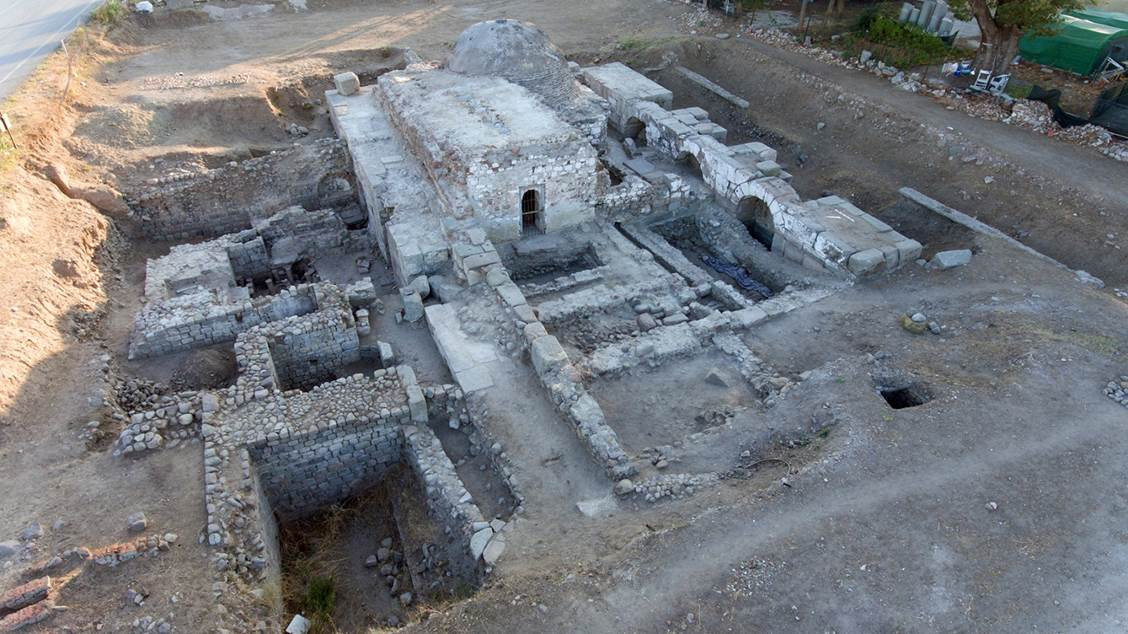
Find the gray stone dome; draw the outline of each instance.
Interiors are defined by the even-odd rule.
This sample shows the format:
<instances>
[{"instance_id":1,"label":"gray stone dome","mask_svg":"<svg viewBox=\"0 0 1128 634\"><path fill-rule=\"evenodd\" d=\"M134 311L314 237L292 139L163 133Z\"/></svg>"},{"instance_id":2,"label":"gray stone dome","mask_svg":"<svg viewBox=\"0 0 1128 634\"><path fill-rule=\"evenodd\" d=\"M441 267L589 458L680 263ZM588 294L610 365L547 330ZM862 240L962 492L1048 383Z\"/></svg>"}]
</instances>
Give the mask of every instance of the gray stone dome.
<instances>
[{"instance_id":1,"label":"gray stone dome","mask_svg":"<svg viewBox=\"0 0 1128 634\"><path fill-rule=\"evenodd\" d=\"M549 40L546 34L534 25L516 20L500 19L474 24L461 33L455 44L446 66L450 71L470 75L486 75L500 77L522 86L549 102L553 100L574 98L577 94L576 82L561 51Z\"/></svg>"}]
</instances>

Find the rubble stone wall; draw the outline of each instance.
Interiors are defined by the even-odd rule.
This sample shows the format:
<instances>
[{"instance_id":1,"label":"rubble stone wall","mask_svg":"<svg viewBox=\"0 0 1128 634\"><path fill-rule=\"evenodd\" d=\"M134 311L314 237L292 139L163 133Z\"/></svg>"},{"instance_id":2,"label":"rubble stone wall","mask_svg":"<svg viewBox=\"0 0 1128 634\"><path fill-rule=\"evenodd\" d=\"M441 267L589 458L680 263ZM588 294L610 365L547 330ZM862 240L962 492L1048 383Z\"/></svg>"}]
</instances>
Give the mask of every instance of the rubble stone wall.
<instances>
[{"instance_id":1,"label":"rubble stone wall","mask_svg":"<svg viewBox=\"0 0 1128 634\"><path fill-rule=\"evenodd\" d=\"M594 148L582 140L554 145L535 145L507 148L484 157L479 161L468 166L466 181L468 197L474 204L490 238L494 240L517 239L522 233L522 196L529 190L536 191L541 204L544 232L551 232L593 220L596 200L596 156Z\"/></svg>"},{"instance_id":2,"label":"rubble stone wall","mask_svg":"<svg viewBox=\"0 0 1128 634\"><path fill-rule=\"evenodd\" d=\"M285 289L273 296L253 299L245 298L229 302L217 302L214 293L206 291L147 305L136 317L131 335L129 355L131 359L166 354L232 340L240 333L261 324L295 315L302 315L316 310L318 306L312 285L302 285Z\"/></svg>"},{"instance_id":3,"label":"rubble stone wall","mask_svg":"<svg viewBox=\"0 0 1128 634\"><path fill-rule=\"evenodd\" d=\"M349 155L343 141L329 139L210 170L200 174L153 184L129 203L140 232L151 239L174 240L216 236L249 228L254 219L267 217L280 210L293 205L314 209L332 206L351 194L347 188L353 188Z\"/></svg>"}]
</instances>

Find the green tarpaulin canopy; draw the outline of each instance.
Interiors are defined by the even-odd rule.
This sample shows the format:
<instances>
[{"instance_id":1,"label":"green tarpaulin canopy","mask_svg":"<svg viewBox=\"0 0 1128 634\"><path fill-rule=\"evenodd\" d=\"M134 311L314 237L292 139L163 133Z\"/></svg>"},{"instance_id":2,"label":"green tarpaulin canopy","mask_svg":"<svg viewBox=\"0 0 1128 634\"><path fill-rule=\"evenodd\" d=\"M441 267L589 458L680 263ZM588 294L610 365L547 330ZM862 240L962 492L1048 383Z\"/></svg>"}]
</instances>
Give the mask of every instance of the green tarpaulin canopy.
<instances>
[{"instance_id":1,"label":"green tarpaulin canopy","mask_svg":"<svg viewBox=\"0 0 1128 634\"><path fill-rule=\"evenodd\" d=\"M1068 12L1069 15L1096 23L1123 29L1128 29L1128 14L1120 12L1105 11L1094 9L1083 9Z\"/></svg>"},{"instance_id":2,"label":"green tarpaulin canopy","mask_svg":"<svg viewBox=\"0 0 1128 634\"><path fill-rule=\"evenodd\" d=\"M1061 21L1050 26L1051 35L1029 33L1020 40L1019 53L1023 58L1033 62L1062 69L1086 76L1096 72L1107 57L1111 56L1118 61L1128 55L1128 29L1101 23L1067 14L1061 16Z\"/></svg>"}]
</instances>

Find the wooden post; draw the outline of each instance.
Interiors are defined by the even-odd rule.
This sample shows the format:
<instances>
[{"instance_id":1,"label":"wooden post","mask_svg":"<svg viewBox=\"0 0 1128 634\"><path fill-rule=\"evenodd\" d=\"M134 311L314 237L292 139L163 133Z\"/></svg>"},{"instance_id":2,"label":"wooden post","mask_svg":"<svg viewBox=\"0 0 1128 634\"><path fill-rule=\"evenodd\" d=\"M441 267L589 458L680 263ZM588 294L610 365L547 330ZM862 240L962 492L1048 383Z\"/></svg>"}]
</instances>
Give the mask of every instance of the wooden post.
<instances>
[{"instance_id":1,"label":"wooden post","mask_svg":"<svg viewBox=\"0 0 1128 634\"><path fill-rule=\"evenodd\" d=\"M18 149L18 148L13 135L10 122L6 115L2 112L0 112L0 125L6 133L12 145L13 149Z\"/></svg>"}]
</instances>

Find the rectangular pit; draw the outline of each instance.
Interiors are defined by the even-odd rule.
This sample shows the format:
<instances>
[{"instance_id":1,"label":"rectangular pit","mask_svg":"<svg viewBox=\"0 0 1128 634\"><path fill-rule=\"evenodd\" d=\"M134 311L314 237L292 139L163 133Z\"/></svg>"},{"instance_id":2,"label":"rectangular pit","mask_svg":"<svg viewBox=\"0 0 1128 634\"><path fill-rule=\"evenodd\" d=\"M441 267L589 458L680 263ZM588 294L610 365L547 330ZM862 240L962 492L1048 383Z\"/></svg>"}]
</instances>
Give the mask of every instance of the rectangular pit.
<instances>
[{"instance_id":1,"label":"rectangular pit","mask_svg":"<svg viewBox=\"0 0 1128 634\"><path fill-rule=\"evenodd\" d=\"M731 286L751 302L762 301L782 290L783 285L776 281L775 276L755 270L748 270L749 262L743 262L741 266L753 281L761 285L763 289L745 288L736 277L717 271L709 262L717 259L724 260L701 236L697 221L694 217L687 217L650 227L653 231L661 236L672 246L679 250L687 260L711 276L714 280L723 282Z\"/></svg>"}]
</instances>

